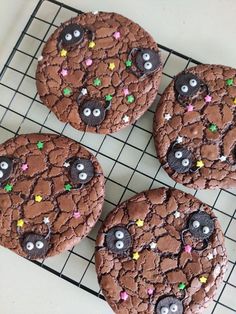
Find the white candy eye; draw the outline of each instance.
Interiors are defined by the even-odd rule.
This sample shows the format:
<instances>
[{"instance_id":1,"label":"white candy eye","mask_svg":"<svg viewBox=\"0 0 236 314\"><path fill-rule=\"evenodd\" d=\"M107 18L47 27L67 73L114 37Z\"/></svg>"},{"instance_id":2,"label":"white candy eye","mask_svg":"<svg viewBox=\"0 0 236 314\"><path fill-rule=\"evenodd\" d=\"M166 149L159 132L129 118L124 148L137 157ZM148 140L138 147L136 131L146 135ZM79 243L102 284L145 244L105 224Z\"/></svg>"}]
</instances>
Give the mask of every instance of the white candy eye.
<instances>
[{"instance_id":1,"label":"white candy eye","mask_svg":"<svg viewBox=\"0 0 236 314\"><path fill-rule=\"evenodd\" d=\"M184 159L182 160L182 164L185 168L186 167L189 165L189 159Z\"/></svg>"},{"instance_id":2,"label":"white candy eye","mask_svg":"<svg viewBox=\"0 0 236 314\"><path fill-rule=\"evenodd\" d=\"M142 57L144 58L142 59L146 61L150 60L150 55L148 53L144 53Z\"/></svg>"},{"instance_id":3,"label":"white candy eye","mask_svg":"<svg viewBox=\"0 0 236 314\"><path fill-rule=\"evenodd\" d=\"M1 162L0 167L5 170L8 169L8 163L6 162Z\"/></svg>"},{"instance_id":4,"label":"white candy eye","mask_svg":"<svg viewBox=\"0 0 236 314\"><path fill-rule=\"evenodd\" d=\"M117 249L121 250L122 248L123 250L124 245L123 241L117 241L115 245Z\"/></svg>"},{"instance_id":5,"label":"white candy eye","mask_svg":"<svg viewBox=\"0 0 236 314\"><path fill-rule=\"evenodd\" d=\"M79 175L79 179L82 180L86 180L87 178L87 174L83 172L84 173L80 173Z\"/></svg>"},{"instance_id":6,"label":"white candy eye","mask_svg":"<svg viewBox=\"0 0 236 314\"><path fill-rule=\"evenodd\" d=\"M101 112L100 109L94 109L93 111L93 115L96 117L100 116Z\"/></svg>"},{"instance_id":7,"label":"white candy eye","mask_svg":"<svg viewBox=\"0 0 236 314\"><path fill-rule=\"evenodd\" d=\"M208 234L210 231L210 230L208 226L204 226L203 228L203 232L204 234Z\"/></svg>"},{"instance_id":8,"label":"white candy eye","mask_svg":"<svg viewBox=\"0 0 236 314\"><path fill-rule=\"evenodd\" d=\"M161 314L168 314L169 312L169 308L167 307L162 307L161 310Z\"/></svg>"},{"instance_id":9,"label":"white candy eye","mask_svg":"<svg viewBox=\"0 0 236 314\"><path fill-rule=\"evenodd\" d=\"M175 304L171 304L170 308L171 312L175 313L176 312L178 311L178 306Z\"/></svg>"},{"instance_id":10,"label":"white candy eye","mask_svg":"<svg viewBox=\"0 0 236 314\"><path fill-rule=\"evenodd\" d=\"M3 177L3 173L0 169L0 178L2 178Z\"/></svg>"},{"instance_id":11,"label":"white candy eye","mask_svg":"<svg viewBox=\"0 0 236 314\"><path fill-rule=\"evenodd\" d=\"M68 41L70 41L72 39L72 35L69 33L65 35L65 39Z\"/></svg>"},{"instance_id":12,"label":"white candy eye","mask_svg":"<svg viewBox=\"0 0 236 314\"><path fill-rule=\"evenodd\" d=\"M144 67L147 71L148 70L152 69L153 66L151 62L145 62Z\"/></svg>"},{"instance_id":13,"label":"white candy eye","mask_svg":"<svg viewBox=\"0 0 236 314\"><path fill-rule=\"evenodd\" d=\"M38 249L42 249L44 247L44 243L41 241L37 241L36 244L36 248Z\"/></svg>"},{"instance_id":14,"label":"white candy eye","mask_svg":"<svg viewBox=\"0 0 236 314\"><path fill-rule=\"evenodd\" d=\"M189 82L189 84L193 87L195 87L197 85L197 81L195 79L191 79Z\"/></svg>"},{"instance_id":15,"label":"white candy eye","mask_svg":"<svg viewBox=\"0 0 236 314\"><path fill-rule=\"evenodd\" d=\"M85 108L83 112L86 117L87 117L91 115L91 109L87 108Z\"/></svg>"},{"instance_id":16,"label":"white candy eye","mask_svg":"<svg viewBox=\"0 0 236 314\"><path fill-rule=\"evenodd\" d=\"M77 168L78 171L82 171L84 169L84 165L82 164L77 164L76 168Z\"/></svg>"},{"instance_id":17,"label":"white candy eye","mask_svg":"<svg viewBox=\"0 0 236 314\"><path fill-rule=\"evenodd\" d=\"M115 233L115 237L118 239L123 239L124 237L124 233L121 231L116 231Z\"/></svg>"},{"instance_id":18,"label":"white candy eye","mask_svg":"<svg viewBox=\"0 0 236 314\"><path fill-rule=\"evenodd\" d=\"M197 229L198 227L199 229L200 223L200 222L196 220L194 222L193 220L192 226Z\"/></svg>"},{"instance_id":19,"label":"white candy eye","mask_svg":"<svg viewBox=\"0 0 236 314\"><path fill-rule=\"evenodd\" d=\"M81 33L80 32L79 30L75 30L73 34L74 34L74 37L79 37Z\"/></svg>"},{"instance_id":20,"label":"white candy eye","mask_svg":"<svg viewBox=\"0 0 236 314\"><path fill-rule=\"evenodd\" d=\"M183 93L187 93L188 91L188 86L187 85L183 85L182 87L181 85L181 90Z\"/></svg>"},{"instance_id":21,"label":"white candy eye","mask_svg":"<svg viewBox=\"0 0 236 314\"><path fill-rule=\"evenodd\" d=\"M181 151L176 151L175 154L175 158L179 159L182 158L183 155Z\"/></svg>"},{"instance_id":22,"label":"white candy eye","mask_svg":"<svg viewBox=\"0 0 236 314\"><path fill-rule=\"evenodd\" d=\"M26 247L27 250L30 251L34 249L34 244L31 242L27 242Z\"/></svg>"}]
</instances>

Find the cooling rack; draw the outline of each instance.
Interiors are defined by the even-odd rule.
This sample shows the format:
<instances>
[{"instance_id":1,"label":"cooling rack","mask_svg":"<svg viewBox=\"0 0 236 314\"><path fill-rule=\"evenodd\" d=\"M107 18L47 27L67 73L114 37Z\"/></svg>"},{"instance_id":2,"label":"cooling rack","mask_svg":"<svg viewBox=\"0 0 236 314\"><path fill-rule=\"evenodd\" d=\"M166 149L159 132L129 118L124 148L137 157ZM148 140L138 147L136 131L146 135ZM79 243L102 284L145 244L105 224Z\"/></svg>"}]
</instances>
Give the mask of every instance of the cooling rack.
<instances>
[{"instance_id":1,"label":"cooling rack","mask_svg":"<svg viewBox=\"0 0 236 314\"><path fill-rule=\"evenodd\" d=\"M117 133L110 135L87 134L73 129L70 125L62 123L40 102L35 85L35 70L44 44L47 39L60 23L81 13L81 11L54 0L40 0L35 8L10 55L0 74L0 141L2 142L15 135L33 132L45 132L61 134L78 141L94 153L102 165L106 176L106 197L104 209L101 218L89 236L71 250L56 257L50 258L40 263L34 262L44 269L99 298L104 299L97 282L94 263L94 250L96 234L103 220L110 210L122 201L144 190L164 186L177 188L193 194L212 207L221 222L224 231L229 260L229 267L223 283L214 301L205 314L227 314L236 313L236 222L236 189L230 190L197 191L186 188L170 179L160 166L160 164L156 158L152 135L152 122L156 105L165 87L177 73L188 67L199 64L198 61L159 44L161 50L164 66L164 73L159 93L156 101L143 117L134 124Z\"/></svg>"}]
</instances>

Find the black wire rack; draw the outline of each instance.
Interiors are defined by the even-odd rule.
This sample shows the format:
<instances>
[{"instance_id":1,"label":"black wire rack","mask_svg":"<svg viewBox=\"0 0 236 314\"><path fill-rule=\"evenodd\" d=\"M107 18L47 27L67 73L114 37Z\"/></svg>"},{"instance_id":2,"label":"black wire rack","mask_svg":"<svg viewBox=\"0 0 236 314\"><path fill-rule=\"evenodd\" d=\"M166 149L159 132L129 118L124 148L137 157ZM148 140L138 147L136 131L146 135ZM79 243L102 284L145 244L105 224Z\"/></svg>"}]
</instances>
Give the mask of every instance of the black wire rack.
<instances>
[{"instance_id":1,"label":"black wire rack","mask_svg":"<svg viewBox=\"0 0 236 314\"><path fill-rule=\"evenodd\" d=\"M59 122L55 117L39 100L35 85L35 72L38 60L43 46L50 34L64 21L81 13L81 11L54 0L40 0L35 8L10 55L0 74L0 138L2 142L13 136L24 133L37 132L45 132L62 134L78 141L95 154L102 165L106 176L106 199L103 214L96 226L89 236L73 249L58 256L36 264L48 271L78 287L83 289L95 296L104 299L97 282L94 264L94 250L96 234L106 214L120 202L143 190L164 186L177 188L191 193L212 207L221 222L224 232L229 258L229 266L224 282L207 313L217 314L222 313L227 314L236 313L236 305L235 301L236 289L236 209L233 208L236 201L236 190L226 190L198 191L187 189L171 180L164 172L156 158L152 135L152 122L156 104L164 89L177 73L188 67L199 64L200 62L159 44L163 59L164 67L164 72L159 94L155 103L135 124L117 133L107 136L80 132L74 129L70 125Z\"/></svg>"}]
</instances>

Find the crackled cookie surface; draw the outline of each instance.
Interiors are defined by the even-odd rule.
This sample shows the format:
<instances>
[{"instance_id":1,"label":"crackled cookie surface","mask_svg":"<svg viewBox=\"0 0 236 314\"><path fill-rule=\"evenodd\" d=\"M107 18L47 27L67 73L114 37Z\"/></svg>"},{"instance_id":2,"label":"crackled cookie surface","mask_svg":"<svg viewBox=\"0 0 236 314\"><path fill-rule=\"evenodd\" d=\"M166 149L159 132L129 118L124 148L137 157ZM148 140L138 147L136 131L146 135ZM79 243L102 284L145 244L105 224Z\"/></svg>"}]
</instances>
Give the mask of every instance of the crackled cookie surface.
<instances>
[{"instance_id":1,"label":"crackled cookie surface","mask_svg":"<svg viewBox=\"0 0 236 314\"><path fill-rule=\"evenodd\" d=\"M226 270L227 259L221 227L212 210L193 196L177 190L161 188L144 192L133 197L120 205L109 214L100 230L96 244L96 268L100 285L104 295L116 314L170 314L174 313L181 314L191 314L202 313L213 298Z\"/></svg>"},{"instance_id":2,"label":"crackled cookie surface","mask_svg":"<svg viewBox=\"0 0 236 314\"><path fill-rule=\"evenodd\" d=\"M42 53L42 57L39 62L36 75L38 92L43 103L56 114L61 121L68 122L78 130L102 133L113 133L134 122L149 108L155 99L159 86L162 69L158 47L153 38L142 28L137 24L118 14L101 12L97 14L90 13L82 14L62 24L47 41Z\"/></svg>"},{"instance_id":3,"label":"crackled cookie surface","mask_svg":"<svg viewBox=\"0 0 236 314\"><path fill-rule=\"evenodd\" d=\"M198 189L219 188L236 188L236 70L229 67L217 65L201 65L188 69L177 75L164 92L156 111L154 122L154 139L158 157L165 170L176 181L189 187Z\"/></svg>"},{"instance_id":4,"label":"crackled cookie surface","mask_svg":"<svg viewBox=\"0 0 236 314\"><path fill-rule=\"evenodd\" d=\"M104 196L104 177L100 166L95 157L75 141L61 136L46 134L29 134L15 137L0 145L0 244L22 256L32 259L40 259L57 254L71 248L87 235L99 218L102 208Z\"/></svg>"}]
</instances>

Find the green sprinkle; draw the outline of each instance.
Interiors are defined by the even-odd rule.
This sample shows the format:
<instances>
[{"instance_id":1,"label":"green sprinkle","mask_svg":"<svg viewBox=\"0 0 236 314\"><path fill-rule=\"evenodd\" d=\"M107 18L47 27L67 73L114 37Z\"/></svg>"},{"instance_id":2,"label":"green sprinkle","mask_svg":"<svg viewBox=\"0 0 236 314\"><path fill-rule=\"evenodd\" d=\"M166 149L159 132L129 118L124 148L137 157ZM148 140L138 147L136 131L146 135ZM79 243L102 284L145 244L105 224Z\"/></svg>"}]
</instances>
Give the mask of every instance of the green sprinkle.
<instances>
[{"instance_id":1,"label":"green sprinkle","mask_svg":"<svg viewBox=\"0 0 236 314\"><path fill-rule=\"evenodd\" d=\"M209 129L210 131L214 133L217 132L218 128L216 124L210 124Z\"/></svg>"},{"instance_id":2,"label":"green sprinkle","mask_svg":"<svg viewBox=\"0 0 236 314\"><path fill-rule=\"evenodd\" d=\"M101 80L98 78L96 78L93 82L94 86L100 86L101 84Z\"/></svg>"},{"instance_id":3,"label":"green sprinkle","mask_svg":"<svg viewBox=\"0 0 236 314\"><path fill-rule=\"evenodd\" d=\"M133 103L135 99L133 95L128 95L127 98L128 103Z\"/></svg>"},{"instance_id":4,"label":"green sprinkle","mask_svg":"<svg viewBox=\"0 0 236 314\"><path fill-rule=\"evenodd\" d=\"M37 147L39 150L43 149L44 145L44 143L40 141L37 142Z\"/></svg>"},{"instance_id":5,"label":"green sprinkle","mask_svg":"<svg viewBox=\"0 0 236 314\"><path fill-rule=\"evenodd\" d=\"M67 87L68 88L64 88L63 91L63 95L66 97L68 97L72 95L72 93L73 93L71 88Z\"/></svg>"},{"instance_id":6,"label":"green sprinkle","mask_svg":"<svg viewBox=\"0 0 236 314\"><path fill-rule=\"evenodd\" d=\"M65 188L66 191L71 191L72 187L70 184L65 184L64 188Z\"/></svg>"},{"instance_id":7,"label":"green sprinkle","mask_svg":"<svg viewBox=\"0 0 236 314\"><path fill-rule=\"evenodd\" d=\"M109 94L105 96L105 100L107 101L111 101L113 97L111 97L113 96Z\"/></svg>"},{"instance_id":8,"label":"green sprinkle","mask_svg":"<svg viewBox=\"0 0 236 314\"><path fill-rule=\"evenodd\" d=\"M186 288L186 284L184 283L179 283L178 287L180 291L181 290L184 290Z\"/></svg>"},{"instance_id":9,"label":"green sprinkle","mask_svg":"<svg viewBox=\"0 0 236 314\"><path fill-rule=\"evenodd\" d=\"M232 86L234 82L233 78L229 79L226 80L226 85L228 86Z\"/></svg>"},{"instance_id":10,"label":"green sprinkle","mask_svg":"<svg viewBox=\"0 0 236 314\"><path fill-rule=\"evenodd\" d=\"M11 192L13 189L13 185L9 184L7 184L7 186L6 184L4 188L6 192Z\"/></svg>"},{"instance_id":11,"label":"green sprinkle","mask_svg":"<svg viewBox=\"0 0 236 314\"><path fill-rule=\"evenodd\" d=\"M126 67L131 67L132 65L132 61L131 60L127 60L125 63Z\"/></svg>"}]
</instances>

